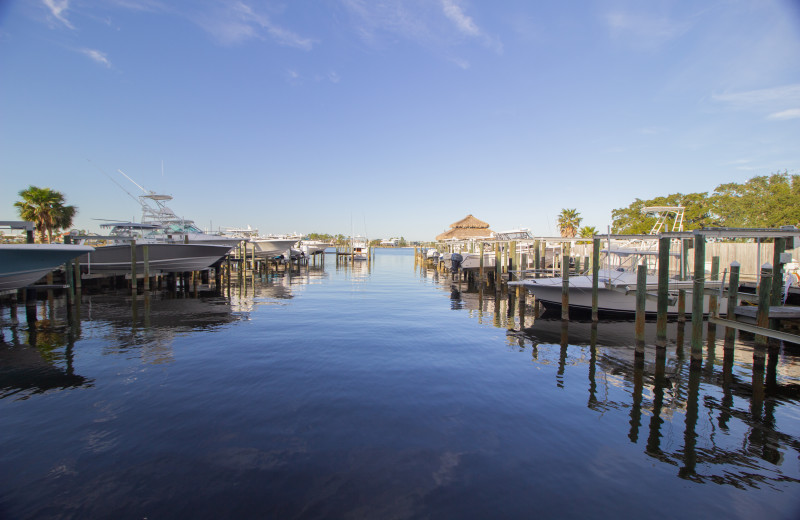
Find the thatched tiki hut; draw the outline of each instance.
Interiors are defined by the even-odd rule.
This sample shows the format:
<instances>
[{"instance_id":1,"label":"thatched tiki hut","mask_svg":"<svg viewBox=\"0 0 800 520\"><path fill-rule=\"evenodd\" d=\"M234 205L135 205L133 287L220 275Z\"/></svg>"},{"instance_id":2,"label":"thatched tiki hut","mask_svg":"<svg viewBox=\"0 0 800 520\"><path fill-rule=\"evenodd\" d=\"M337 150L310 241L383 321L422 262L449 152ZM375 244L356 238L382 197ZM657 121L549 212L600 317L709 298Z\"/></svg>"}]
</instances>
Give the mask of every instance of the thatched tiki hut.
<instances>
[{"instance_id":1,"label":"thatched tiki hut","mask_svg":"<svg viewBox=\"0 0 800 520\"><path fill-rule=\"evenodd\" d=\"M488 238L494 233L489 228L489 224L480 220L469 214L463 219L450 225L451 229L435 237L437 241L442 241L450 239L458 239Z\"/></svg>"}]
</instances>

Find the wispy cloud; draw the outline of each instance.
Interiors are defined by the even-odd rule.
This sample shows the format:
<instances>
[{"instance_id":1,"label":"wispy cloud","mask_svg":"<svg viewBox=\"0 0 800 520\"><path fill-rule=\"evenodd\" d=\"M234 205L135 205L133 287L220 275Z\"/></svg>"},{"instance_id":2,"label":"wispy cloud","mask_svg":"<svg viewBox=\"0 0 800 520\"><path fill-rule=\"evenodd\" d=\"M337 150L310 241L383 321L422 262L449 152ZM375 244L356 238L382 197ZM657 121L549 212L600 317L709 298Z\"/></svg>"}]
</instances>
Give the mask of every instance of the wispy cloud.
<instances>
[{"instance_id":1,"label":"wispy cloud","mask_svg":"<svg viewBox=\"0 0 800 520\"><path fill-rule=\"evenodd\" d=\"M439 0L436 4L426 0L386 0L379 2L368 0L341 0L342 4L350 14L354 29L370 46L379 47L389 42L396 42L398 37L441 55L461 68L469 68L469 62L461 57L453 57L454 52L466 41L474 41L495 52L500 53L504 50L501 41L482 30L476 20L466 12L459 0ZM381 38L388 34L391 38Z\"/></svg>"},{"instance_id":2,"label":"wispy cloud","mask_svg":"<svg viewBox=\"0 0 800 520\"><path fill-rule=\"evenodd\" d=\"M667 42L684 34L691 28L692 23L688 21L676 21L664 16L657 16L650 14L636 14L628 12L613 12L605 15L605 22L613 38L629 41L635 47L645 50L655 50Z\"/></svg>"},{"instance_id":3,"label":"wispy cloud","mask_svg":"<svg viewBox=\"0 0 800 520\"><path fill-rule=\"evenodd\" d=\"M502 43L498 40L487 35L481 30L471 17L466 14L459 3L459 0L441 0L443 12L446 17L454 23L459 32L470 37L478 38L485 46L501 54L503 48Z\"/></svg>"},{"instance_id":4,"label":"wispy cloud","mask_svg":"<svg viewBox=\"0 0 800 520\"><path fill-rule=\"evenodd\" d=\"M794 109L790 109L770 114L767 119L787 120L790 119L796 119L800 118L800 108L796 108Z\"/></svg>"},{"instance_id":5,"label":"wispy cloud","mask_svg":"<svg viewBox=\"0 0 800 520\"><path fill-rule=\"evenodd\" d=\"M777 120L783 120L800 118L800 108L787 108L800 106L800 84L793 84L777 87L737 92L714 93L711 100L725 104L734 109L758 112L765 114L766 119Z\"/></svg>"},{"instance_id":6,"label":"wispy cloud","mask_svg":"<svg viewBox=\"0 0 800 520\"><path fill-rule=\"evenodd\" d=\"M445 16L453 22L461 32L470 36L481 36L481 31L472 19L472 18L465 14L456 0L442 0L442 6Z\"/></svg>"},{"instance_id":7,"label":"wispy cloud","mask_svg":"<svg viewBox=\"0 0 800 520\"><path fill-rule=\"evenodd\" d=\"M111 67L111 63L106 54L100 51L86 48L79 51L84 54L90 58L94 61L109 68Z\"/></svg>"},{"instance_id":8,"label":"wispy cloud","mask_svg":"<svg viewBox=\"0 0 800 520\"><path fill-rule=\"evenodd\" d=\"M44 5L49 9L51 15L57 20L62 23L67 27L74 30L74 27L66 17L66 12L69 7L69 0L43 0Z\"/></svg>"},{"instance_id":9,"label":"wispy cloud","mask_svg":"<svg viewBox=\"0 0 800 520\"><path fill-rule=\"evenodd\" d=\"M311 50L314 42L311 38L303 37L273 22L267 15L260 13L244 2L229 3L223 2L215 9L203 12L195 16L196 22L202 27L213 35L222 43L228 45L237 44L247 40L256 38L263 39L269 38L280 45L306 50Z\"/></svg>"}]
</instances>

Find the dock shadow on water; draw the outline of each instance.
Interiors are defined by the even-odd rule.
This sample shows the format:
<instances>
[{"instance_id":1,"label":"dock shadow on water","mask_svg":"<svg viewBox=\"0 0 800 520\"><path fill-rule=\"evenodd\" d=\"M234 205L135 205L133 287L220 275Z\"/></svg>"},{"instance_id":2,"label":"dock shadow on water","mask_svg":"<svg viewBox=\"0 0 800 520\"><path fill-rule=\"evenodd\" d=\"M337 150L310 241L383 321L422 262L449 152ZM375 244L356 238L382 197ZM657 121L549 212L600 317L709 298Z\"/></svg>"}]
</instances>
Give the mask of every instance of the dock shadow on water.
<instances>
[{"instance_id":1,"label":"dock shadow on water","mask_svg":"<svg viewBox=\"0 0 800 520\"><path fill-rule=\"evenodd\" d=\"M179 294L107 292L83 294L75 307L58 295L31 306L0 301L0 518L588 518L607 517L672 518L703 517L796 519L800 510L800 358L795 346L774 343L760 357L751 337L725 344L723 330L707 335L702 357L693 359L678 323L670 323L667 348L655 348L654 323L642 348L635 346L633 322L562 322L519 305L516 295L469 287L415 263L409 250L380 250L372 262L337 263L284 275L241 277L217 291Z\"/></svg>"}]
</instances>

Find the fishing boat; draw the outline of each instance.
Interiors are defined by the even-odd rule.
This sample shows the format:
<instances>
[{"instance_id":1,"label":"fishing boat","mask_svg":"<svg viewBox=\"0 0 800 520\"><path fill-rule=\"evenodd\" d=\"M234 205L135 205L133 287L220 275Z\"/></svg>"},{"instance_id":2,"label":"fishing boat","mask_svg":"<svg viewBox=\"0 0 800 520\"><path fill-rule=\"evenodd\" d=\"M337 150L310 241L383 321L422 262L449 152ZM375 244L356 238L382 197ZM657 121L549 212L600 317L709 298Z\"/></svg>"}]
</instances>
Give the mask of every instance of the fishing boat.
<instances>
[{"instance_id":1,"label":"fishing boat","mask_svg":"<svg viewBox=\"0 0 800 520\"><path fill-rule=\"evenodd\" d=\"M259 236L250 238L250 242L254 245L256 256L267 258L275 258L284 255L289 256L290 250L302 237L295 235L269 235L264 237Z\"/></svg>"},{"instance_id":2,"label":"fishing boat","mask_svg":"<svg viewBox=\"0 0 800 520\"><path fill-rule=\"evenodd\" d=\"M104 224L100 227L111 228L110 235L104 238L109 242L80 257L81 269L88 274L131 274L132 259L132 241L136 242L136 272L143 272L145 259L144 246L147 246L147 256L149 271L153 274L172 272L184 272L204 270L221 261L230 250L231 245L208 242L187 243L161 240L153 237L151 233L162 226L152 223L118 222ZM83 242L95 237L79 237Z\"/></svg>"},{"instance_id":3,"label":"fishing boat","mask_svg":"<svg viewBox=\"0 0 800 520\"><path fill-rule=\"evenodd\" d=\"M356 235L351 238L351 255L354 260L367 260L369 253L368 241L364 236Z\"/></svg>"},{"instance_id":4,"label":"fishing boat","mask_svg":"<svg viewBox=\"0 0 800 520\"><path fill-rule=\"evenodd\" d=\"M481 258L481 253L475 253L463 252L461 253L445 253L441 256L441 260L446 268L454 272L458 270L480 270ZM485 252L483 255L483 266L485 270L491 270L496 268L496 259L494 253Z\"/></svg>"},{"instance_id":5,"label":"fishing boat","mask_svg":"<svg viewBox=\"0 0 800 520\"><path fill-rule=\"evenodd\" d=\"M19 289L33 284L43 277L63 264L81 255L94 251L93 247L83 245L61 244L0 244L0 291Z\"/></svg>"}]
</instances>

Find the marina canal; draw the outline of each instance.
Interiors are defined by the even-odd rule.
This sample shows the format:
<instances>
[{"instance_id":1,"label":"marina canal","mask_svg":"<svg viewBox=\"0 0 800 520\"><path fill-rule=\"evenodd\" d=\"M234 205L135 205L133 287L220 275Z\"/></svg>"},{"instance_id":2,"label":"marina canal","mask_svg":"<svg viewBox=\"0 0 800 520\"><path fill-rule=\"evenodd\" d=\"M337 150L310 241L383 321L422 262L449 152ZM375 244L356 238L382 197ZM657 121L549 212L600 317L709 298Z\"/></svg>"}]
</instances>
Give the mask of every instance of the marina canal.
<instances>
[{"instance_id":1,"label":"marina canal","mask_svg":"<svg viewBox=\"0 0 800 520\"><path fill-rule=\"evenodd\" d=\"M763 380L753 377L753 337L740 333L734 345L724 343L724 332L705 342L702 361L692 363L686 332L670 322L667 349L655 349L655 323L648 323L645 358L635 357L633 322L566 322L517 312L510 298L453 284L448 276L415 263L412 249L383 249L371 260L305 268L295 275L260 277L216 294L176 297L161 293L131 295L128 291L83 294L72 321L64 298L42 299L32 311L3 305L0 318L0 518L489 518L704 517L794 519L800 517L800 347L780 343L770 348Z\"/></svg>"}]
</instances>

